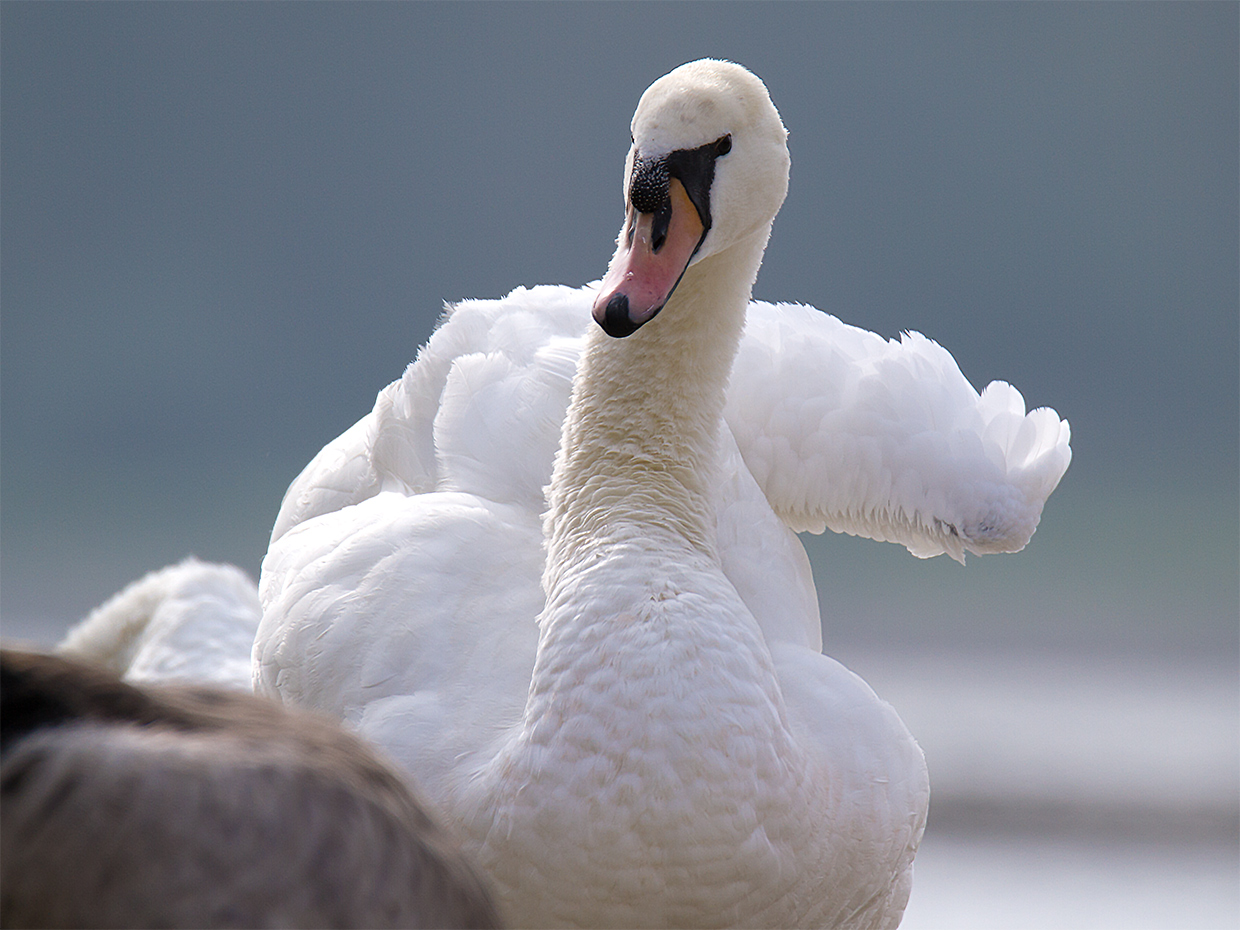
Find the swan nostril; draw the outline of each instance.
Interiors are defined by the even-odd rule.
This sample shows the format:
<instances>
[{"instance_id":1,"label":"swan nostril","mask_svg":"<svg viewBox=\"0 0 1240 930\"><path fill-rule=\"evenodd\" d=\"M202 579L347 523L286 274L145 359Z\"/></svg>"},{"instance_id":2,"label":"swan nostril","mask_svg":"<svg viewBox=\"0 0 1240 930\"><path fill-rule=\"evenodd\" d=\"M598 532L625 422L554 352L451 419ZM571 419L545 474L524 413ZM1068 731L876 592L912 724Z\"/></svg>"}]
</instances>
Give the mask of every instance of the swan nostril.
<instances>
[{"instance_id":1,"label":"swan nostril","mask_svg":"<svg viewBox=\"0 0 1240 930\"><path fill-rule=\"evenodd\" d=\"M655 211L651 229L651 249L653 253L658 253L666 241L671 221L672 207L670 198L665 198Z\"/></svg>"}]
</instances>

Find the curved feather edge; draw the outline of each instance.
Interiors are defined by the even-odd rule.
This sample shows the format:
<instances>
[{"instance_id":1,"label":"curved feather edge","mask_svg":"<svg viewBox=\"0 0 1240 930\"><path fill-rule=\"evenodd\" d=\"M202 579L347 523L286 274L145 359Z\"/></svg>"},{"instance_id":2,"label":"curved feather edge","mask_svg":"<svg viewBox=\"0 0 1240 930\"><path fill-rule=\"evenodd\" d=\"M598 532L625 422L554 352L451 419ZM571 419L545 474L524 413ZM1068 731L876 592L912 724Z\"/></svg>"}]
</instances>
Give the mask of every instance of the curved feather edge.
<instances>
[{"instance_id":1,"label":"curved feather edge","mask_svg":"<svg viewBox=\"0 0 1240 930\"><path fill-rule=\"evenodd\" d=\"M943 347L914 331L889 341L807 305L754 302L732 375L725 415L746 463L775 511L793 530L820 533L826 529L903 545L920 558L1018 551L1029 543L1046 502L1071 462L1069 423L1048 407L1027 412L1017 389L998 380L978 394ZM299 522L364 500L384 490L412 494L435 490L466 490L540 510L582 335L588 323L593 284L580 289L556 286L519 287L500 300L467 300L448 308L433 335L399 379L380 392L373 411L317 455L288 490L272 541ZM486 403L473 398L480 385L491 392Z\"/></svg>"},{"instance_id":2,"label":"curved feather edge","mask_svg":"<svg viewBox=\"0 0 1240 930\"><path fill-rule=\"evenodd\" d=\"M262 612L255 583L244 571L232 565L209 563L191 557L179 563L148 573L110 598L69 631L56 650L60 655L102 666L132 682L190 681L246 691L251 689L250 652Z\"/></svg>"},{"instance_id":3,"label":"curved feather edge","mask_svg":"<svg viewBox=\"0 0 1240 930\"><path fill-rule=\"evenodd\" d=\"M898 340L885 340L806 305L751 303L744 339L733 371L726 414L746 462L774 508L793 530L820 533L825 529L902 544L920 558L946 553L962 563L966 553L1019 552L1034 534L1045 503L1071 461L1069 424L1048 407L1026 413L1023 397L1009 384L994 381L979 396L945 349L918 333L906 333Z\"/></svg>"}]
</instances>

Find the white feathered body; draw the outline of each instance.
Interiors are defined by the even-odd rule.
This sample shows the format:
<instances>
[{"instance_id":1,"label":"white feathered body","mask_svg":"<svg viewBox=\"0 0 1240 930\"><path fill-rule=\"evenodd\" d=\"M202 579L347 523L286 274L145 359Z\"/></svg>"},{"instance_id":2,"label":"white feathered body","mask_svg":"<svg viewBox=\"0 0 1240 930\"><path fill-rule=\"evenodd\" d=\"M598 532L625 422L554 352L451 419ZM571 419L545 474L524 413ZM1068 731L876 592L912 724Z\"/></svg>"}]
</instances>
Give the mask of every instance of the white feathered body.
<instances>
[{"instance_id":1,"label":"white feathered body","mask_svg":"<svg viewBox=\"0 0 1240 930\"><path fill-rule=\"evenodd\" d=\"M917 335L891 343L807 307L751 303L711 461L701 464L710 506L701 547L684 552L683 535L633 531L596 564L575 565L550 605L540 583L547 565L541 515L589 319L593 288L540 287L456 306L404 375L381 394L372 413L317 456L287 494L264 567L261 590L266 616L256 650L258 688L344 716L402 763L469 839L517 924L881 926L897 923L909 891L913 853L924 825L928 787L920 752L894 712L859 678L821 652L818 599L804 549L790 527L835 528L903 542L918 555L1016 550L1024 545L1068 460L1067 425L1049 410L1027 415L1015 390L997 383L979 398L941 347ZM540 617L548 669L538 669ZM554 714L539 704L550 693L556 697ZM1035 437L1014 449L1023 429Z\"/></svg>"}]
</instances>

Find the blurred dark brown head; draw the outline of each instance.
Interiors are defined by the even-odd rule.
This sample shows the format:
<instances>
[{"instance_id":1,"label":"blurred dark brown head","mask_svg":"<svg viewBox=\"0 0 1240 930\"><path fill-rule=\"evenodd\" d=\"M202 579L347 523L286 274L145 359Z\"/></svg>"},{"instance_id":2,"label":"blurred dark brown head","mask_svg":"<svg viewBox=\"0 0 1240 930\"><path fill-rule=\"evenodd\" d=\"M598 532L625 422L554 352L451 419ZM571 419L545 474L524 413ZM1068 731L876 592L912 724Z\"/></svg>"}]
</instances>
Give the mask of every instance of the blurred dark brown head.
<instances>
[{"instance_id":1,"label":"blurred dark brown head","mask_svg":"<svg viewBox=\"0 0 1240 930\"><path fill-rule=\"evenodd\" d=\"M398 774L363 743L326 718L289 710L257 697L198 687L135 688L98 669L47 656L6 650L0 652L0 922L3 926L186 927L498 927L492 898L449 836L433 822Z\"/></svg>"}]
</instances>

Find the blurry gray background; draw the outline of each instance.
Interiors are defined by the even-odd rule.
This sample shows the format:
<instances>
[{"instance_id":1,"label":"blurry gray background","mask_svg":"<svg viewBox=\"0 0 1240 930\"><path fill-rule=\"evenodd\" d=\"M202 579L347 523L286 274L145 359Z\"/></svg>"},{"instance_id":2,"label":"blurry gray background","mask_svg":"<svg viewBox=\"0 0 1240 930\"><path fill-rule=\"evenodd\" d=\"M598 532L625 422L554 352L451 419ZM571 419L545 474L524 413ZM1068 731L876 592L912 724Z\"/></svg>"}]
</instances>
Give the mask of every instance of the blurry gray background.
<instances>
[{"instance_id":1,"label":"blurry gray background","mask_svg":"<svg viewBox=\"0 0 1240 930\"><path fill-rule=\"evenodd\" d=\"M829 651L855 666L895 703L928 750L943 840L927 843L908 925L969 924L961 902L996 898L966 883L1033 875L1012 920L1054 919L1027 855L1007 868L1001 847L950 846L949 825L1080 823L1079 809L1104 807L1103 832L1152 808L1150 833L1187 837L1175 860L1234 884L1240 384L1237 4L528 5L0 4L0 606L4 636L46 642L130 579L191 553L257 570L283 490L313 453L362 415L428 336L445 300L500 296L518 284L586 282L603 274L621 218L620 182L631 111L645 86L681 62L706 55L736 59L763 77L791 133L793 180L755 291L760 298L804 301L889 337L914 328L947 346L975 387L1002 378L1072 421L1074 460L1029 549L1017 556L919 562L899 548L837 536L812 541ZM1158 900L1216 900L1208 918L1236 919L1235 893L1177 885ZM1146 897L1167 856L1121 869ZM1157 905L1128 894L1137 924L1157 918ZM1061 848L1042 863L1074 861Z\"/></svg>"}]
</instances>

